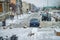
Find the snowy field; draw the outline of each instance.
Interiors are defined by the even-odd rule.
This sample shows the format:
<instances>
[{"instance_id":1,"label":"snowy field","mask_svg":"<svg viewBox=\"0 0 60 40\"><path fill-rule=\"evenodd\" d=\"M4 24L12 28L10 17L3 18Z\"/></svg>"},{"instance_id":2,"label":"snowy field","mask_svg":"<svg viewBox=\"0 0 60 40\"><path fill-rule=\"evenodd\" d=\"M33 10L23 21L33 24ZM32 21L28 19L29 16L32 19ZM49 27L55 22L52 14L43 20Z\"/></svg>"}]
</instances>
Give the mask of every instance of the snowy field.
<instances>
[{"instance_id":1,"label":"snowy field","mask_svg":"<svg viewBox=\"0 0 60 40\"><path fill-rule=\"evenodd\" d=\"M7 35L9 39L12 35L16 35L18 38L18 40L60 40L60 36L56 36L54 30L55 29L47 28L40 28L42 29L36 28L15 28L11 29L7 28L9 29L0 29L0 36L3 36L5 38ZM34 33L34 35L30 36L31 33Z\"/></svg>"}]
</instances>

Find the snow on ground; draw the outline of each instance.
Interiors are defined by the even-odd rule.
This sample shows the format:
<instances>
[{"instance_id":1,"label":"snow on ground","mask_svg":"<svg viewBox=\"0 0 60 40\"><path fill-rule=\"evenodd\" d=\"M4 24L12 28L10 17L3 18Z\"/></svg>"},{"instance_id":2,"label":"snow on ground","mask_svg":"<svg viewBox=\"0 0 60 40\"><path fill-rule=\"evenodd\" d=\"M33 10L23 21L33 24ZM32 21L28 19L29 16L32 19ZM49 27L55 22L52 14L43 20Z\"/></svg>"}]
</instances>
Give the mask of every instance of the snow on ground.
<instances>
[{"instance_id":1,"label":"snow on ground","mask_svg":"<svg viewBox=\"0 0 60 40\"><path fill-rule=\"evenodd\" d=\"M54 29L48 28L40 28L42 29L36 28L25 28L27 29L21 28L15 28L11 29L7 28L8 29L0 29L0 36L3 36L5 38L7 35L9 38L13 35L17 35L18 36L18 40L60 40L60 37L59 36L55 36L55 34ZM13 24L18 24L23 21L24 23L24 20L32 17L34 16L31 14L24 14L22 15L18 15L18 19L16 15L13 20L9 19L6 20L6 22L7 26L13 23ZM35 34L31 36L28 35L32 33L33 33ZM37 16L36 14L35 16ZM19 24L18 26L20 26ZM26 20L26 21L27 21L28 20ZM16 26L17 25L15 25L15 26Z\"/></svg>"},{"instance_id":2,"label":"snow on ground","mask_svg":"<svg viewBox=\"0 0 60 40\"><path fill-rule=\"evenodd\" d=\"M7 35L9 38L13 35L16 35L18 38L18 40L60 40L60 37L59 36L55 36L54 31L53 29L47 28L49 29L43 28L42 29L36 28L25 28L27 29L21 28L15 28L11 29L7 28L9 29L0 29L0 36L6 37ZM30 36L29 35L30 33L34 33L34 35Z\"/></svg>"},{"instance_id":3,"label":"snow on ground","mask_svg":"<svg viewBox=\"0 0 60 40\"><path fill-rule=\"evenodd\" d=\"M32 14L23 14L21 15L15 16L14 19L20 19L24 19L31 15ZM19 18L17 18L17 17L18 17Z\"/></svg>"},{"instance_id":4,"label":"snow on ground","mask_svg":"<svg viewBox=\"0 0 60 40\"><path fill-rule=\"evenodd\" d=\"M14 19L10 20L12 19L6 19L6 26L9 26L11 24L19 24L25 22L28 26L27 22L30 20L27 19L30 19L31 15L33 16L35 14L24 14L20 15L17 16L16 14L14 17ZM0 22L0 23L2 27L2 22Z\"/></svg>"},{"instance_id":5,"label":"snow on ground","mask_svg":"<svg viewBox=\"0 0 60 40\"><path fill-rule=\"evenodd\" d=\"M14 16L14 19L13 20L9 19L6 20L6 26L7 26L13 23L14 24L18 24L23 21L31 15L32 14L22 14L24 15L20 15L16 16L18 15Z\"/></svg>"}]
</instances>

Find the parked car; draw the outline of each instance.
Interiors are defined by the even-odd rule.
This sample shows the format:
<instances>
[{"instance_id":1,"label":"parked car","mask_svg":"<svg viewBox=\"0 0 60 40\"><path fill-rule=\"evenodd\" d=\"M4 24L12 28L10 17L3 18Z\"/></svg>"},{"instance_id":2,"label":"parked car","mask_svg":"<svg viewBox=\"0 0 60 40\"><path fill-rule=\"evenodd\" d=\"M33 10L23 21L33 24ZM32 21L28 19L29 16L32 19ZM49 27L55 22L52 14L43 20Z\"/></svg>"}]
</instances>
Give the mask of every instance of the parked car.
<instances>
[{"instance_id":1,"label":"parked car","mask_svg":"<svg viewBox=\"0 0 60 40\"><path fill-rule=\"evenodd\" d=\"M45 13L42 13L42 21L51 21L51 14L47 13L49 14Z\"/></svg>"},{"instance_id":2,"label":"parked car","mask_svg":"<svg viewBox=\"0 0 60 40\"><path fill-rule=\"evenodd\" d=\"M40 21L37 19L34 18L30 20L30 27L39 27L40 25Z\"/></svg>"}]
</instances>

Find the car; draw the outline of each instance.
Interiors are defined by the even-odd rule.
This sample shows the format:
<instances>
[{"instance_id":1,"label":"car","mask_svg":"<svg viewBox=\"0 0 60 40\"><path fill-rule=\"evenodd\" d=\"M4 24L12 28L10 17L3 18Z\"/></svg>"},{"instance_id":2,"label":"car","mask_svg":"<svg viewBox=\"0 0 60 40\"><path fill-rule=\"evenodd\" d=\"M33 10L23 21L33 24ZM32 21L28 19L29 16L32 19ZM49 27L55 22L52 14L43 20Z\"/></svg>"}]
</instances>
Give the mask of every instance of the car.
<instances>
[{"instance_id":1,"label":"car","mask_svg":"<svg viewBox=\"0 0 60 40\"><path fill-rule=\"evenodd\" d=\"M38 19L34 18L30 20L30 27L39 27L40 25L40 21Z\"/></svg>"},{"instance_id":2,"label":"car","mask_svg":"<svg viewBox=\"0 0 60 40\"><path fill-rule=\"evenodd\" d=\"M51 21L51 14L47 13L49 14L43 13L42 14L42 21Z\"/></svg>"}]
</instances>

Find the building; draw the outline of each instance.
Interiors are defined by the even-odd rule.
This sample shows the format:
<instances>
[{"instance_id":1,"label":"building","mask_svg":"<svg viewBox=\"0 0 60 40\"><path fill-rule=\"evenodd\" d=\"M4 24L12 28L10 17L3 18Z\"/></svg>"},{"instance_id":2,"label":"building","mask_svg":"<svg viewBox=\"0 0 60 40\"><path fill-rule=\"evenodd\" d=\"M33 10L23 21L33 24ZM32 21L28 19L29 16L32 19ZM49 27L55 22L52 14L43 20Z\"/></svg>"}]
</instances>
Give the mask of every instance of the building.
<instances>
[{"instance_id":1,"label":"building","mask_svg":"<svg viewBox=\"0 0 60 40\"><path fill-rule=\"evenodd\" d=\"M10 3L16 4L16 0L10 0Z\"/></svg>"},{"instance_id":2,"label":"building","mask_svg":"<svg viewBox=\"0 0 60 40\"><path fill-rule=\"evenodd\" d=\"M3 12L8 12L9 10L9 0L0 0L0 13Z\"/></svg>"},{"instance_id":3,"label":"building","mask_svg":"<svg viewBox=\"0 0 60 40\"><path fill-rule=\"evenodd\" d=\"M2 2L0 0L0 12L4 11L3 10L2 6Z\"/></svg>"},{"instance_id":4,"label":"building","mask_svg":"<svg viewBox=\"0 0 60 40\"><path fill-rule=\"evenodd\" d=\"M17 12L19 14L23 14L22 9L22 0L16 0Z\"/></svg>"},{"instance_id":5,"label":"building","mask_svg":"<svg viewBox=\"0 0 60 40\"><path fill-rule=\"evenodd\" d=\"M32 11L37 12L38 10L38 8L33 4L25 2L22 2L22 9L24 13L27 13L27 8L28 10L28 11Z\"/></svg>"},{"instance_id":6,"label":"building","mask_svg":"<svg viewBox=\"0 0 60 40\"><path fill-rule=\"evenodd\" d=\"M10 7L12 7L12 11L17 13L18 14L22 14L22 0L10 0Z\"/></svg>"},{"instance_id":7,"label":"building","mask_svg":"<svg viewBox=\"0 0 60 40\"><path fill-rule=\"evenodd\" d=\"M37 7L33 4L31 4L30 7L32 9L29 9L33 12L38 12L39 11L39 7Z\"/></svg>"},{"instance_id":8,"label":"building","mask_svg":"<svg viewBox=\"0 0 60 40\"><path fill-rule=\"evenodd\" d=\"M30 5L28 4L30 3L22 2L22 9L23 13L27 13L27 9L30 10Z\"/></svg>"}]
</instances>

